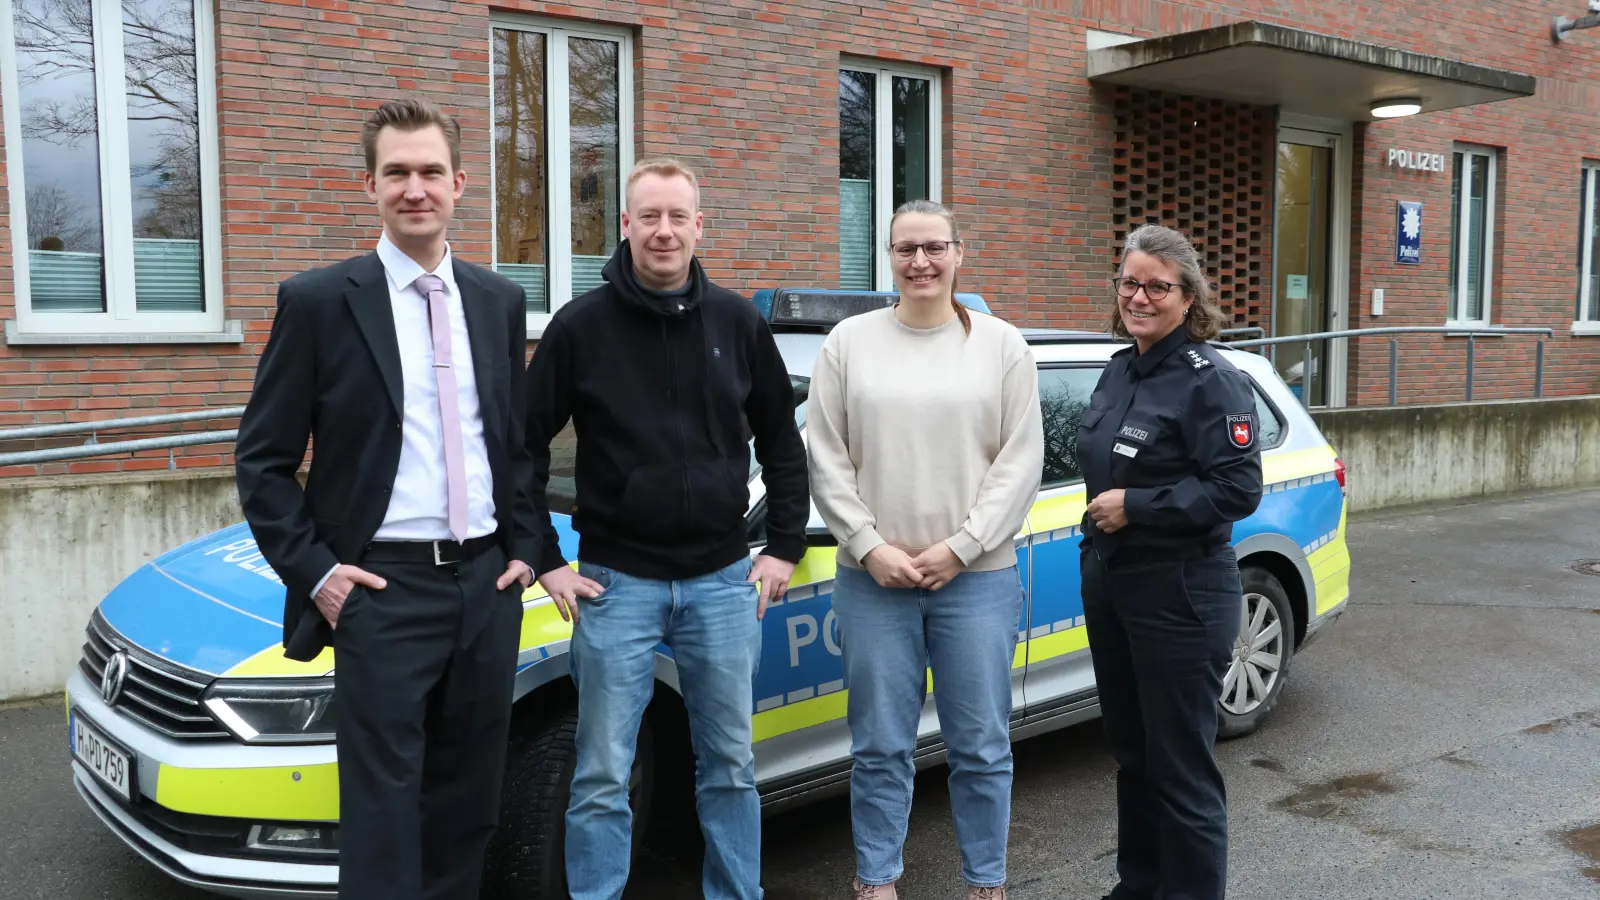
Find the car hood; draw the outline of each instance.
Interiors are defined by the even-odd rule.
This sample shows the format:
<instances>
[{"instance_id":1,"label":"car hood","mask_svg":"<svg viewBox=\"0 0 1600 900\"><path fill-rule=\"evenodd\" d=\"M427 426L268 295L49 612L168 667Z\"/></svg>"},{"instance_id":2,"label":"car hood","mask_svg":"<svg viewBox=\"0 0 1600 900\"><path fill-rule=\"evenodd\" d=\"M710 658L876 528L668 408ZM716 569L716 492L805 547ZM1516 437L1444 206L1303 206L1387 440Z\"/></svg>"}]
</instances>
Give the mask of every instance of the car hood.
<instances>
[{"instance_id":1,"label":"car hood","mask_svg":"<svg viewBox=\"0 0 1600 900\"><path fill-rule=\"evenodd\" d=\"M282 621L285 587L259 550L247 524L241 522L182 545L145 564L117 585L101 602L99 609L108 625L130 643L176 665L215 676L325 674L333 669L331 650L309 664L282 657ZM551 515L565 555L575 558L577 539L567 516ZM544 593L536 583L524 599Z\"/></svg>"}]
</instances>

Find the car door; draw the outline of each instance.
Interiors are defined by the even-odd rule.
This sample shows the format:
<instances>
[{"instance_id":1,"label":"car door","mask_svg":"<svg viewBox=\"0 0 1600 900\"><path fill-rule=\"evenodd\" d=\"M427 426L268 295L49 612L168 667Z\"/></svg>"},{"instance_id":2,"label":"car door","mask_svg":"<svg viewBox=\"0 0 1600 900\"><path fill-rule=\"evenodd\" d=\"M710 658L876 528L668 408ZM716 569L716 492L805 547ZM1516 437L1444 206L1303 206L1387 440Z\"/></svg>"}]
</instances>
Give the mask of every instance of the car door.
<instances>
[{"instance_id":1,"label":"car door","mask_svg":"<svg viewBox=\"0 0 1600 900\"><path fill-rule=\"evenodd\" d=\"M1025 722L1032 724L1086 705L1094 687L1081 595L1078 554L1081 541L1080 525L1086 503L1082 476L1077 459L1077 431L1103 367L1101 363L1039 363L1040 397L1045 439L1045 459L1040 494L1029 514L1030 601L1027 606L1027 651L1023 690Z\"/></svg>"},{"instance_id":2,"label":"car door","mask_svg":"<svg viewBox=\"0 0 1600 900\"><path fill-rule=\"evenodd\" d=\"M839 629L832 602L837 548L813 503L808 524L808 547L783 601L769 607L764 619L761 655L755 682L753 734L758 783L770 803L838 781L849 768L851 757ZM938 750L939 725L932 691L926 695L918 730L918 760L926 760ZM1019 639L1012 667L1013 723L1023 715L1026 643ZM753 486L752 551L764 545L764 486L757 477ZM1016 538L1020 582L1025 590L1030 580L1028 527L1023 526ZM1024 634L1029 600L1025 592L1018 623L1019 634ZM932 690L938 690L930 671L925 675Z\"/></svg>"}]
</instances>

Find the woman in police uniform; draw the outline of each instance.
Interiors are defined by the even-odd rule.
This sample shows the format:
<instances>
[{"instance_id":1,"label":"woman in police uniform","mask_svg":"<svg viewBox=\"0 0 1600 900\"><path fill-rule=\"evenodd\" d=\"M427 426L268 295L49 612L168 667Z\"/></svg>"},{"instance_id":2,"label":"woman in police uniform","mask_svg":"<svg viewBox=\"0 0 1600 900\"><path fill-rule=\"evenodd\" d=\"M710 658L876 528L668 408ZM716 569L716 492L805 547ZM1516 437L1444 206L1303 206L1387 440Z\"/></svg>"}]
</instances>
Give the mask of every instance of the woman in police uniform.
<instances>
[{"instance_id":1,"label":"woman in police uniform","mask_svg":"<svg viewBox=\"0 0 1600 900\"><path fill-rule=\"evenodd\" d=\"M1082 525L1082 588L1090 647L1108 743L1118 765L1119 877L1109 900L1221 900L1226 886L1227 819L1224 782L1213 757L1222 681L1239 628L1243 587L1231 542L1232 523L1253 513L1263 492L1253 395L1249 380L1205 342L1218 336L1222 314L1211 297L1198 254L1182 233L1148 224L1130 233L1115 286L1111 329L1134 343L1112 356L1078 429L1078 455L1089 501Z\"/></svg>"}]
</instances>

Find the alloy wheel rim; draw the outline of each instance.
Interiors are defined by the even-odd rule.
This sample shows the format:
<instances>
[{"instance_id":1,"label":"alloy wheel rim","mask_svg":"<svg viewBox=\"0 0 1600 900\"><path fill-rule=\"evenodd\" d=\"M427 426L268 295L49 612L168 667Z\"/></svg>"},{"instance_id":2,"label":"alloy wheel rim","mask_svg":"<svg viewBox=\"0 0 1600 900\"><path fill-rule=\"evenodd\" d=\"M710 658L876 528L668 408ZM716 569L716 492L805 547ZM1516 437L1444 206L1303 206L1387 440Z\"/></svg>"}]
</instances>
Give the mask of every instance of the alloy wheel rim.
<instances>
[{"instance_id":1,"label":"alloy wheel rim","mask_svg":"<svg viewBox=\"0 0 1600 900\"><path fill-rule=\"evenodd\" d=\"M1223 683L1222 704L1229 713L1236 715L1247 714L1260 707L1276 686L1281 673L1285 645L1282 623L1275 606L1264 594L1246 593L1242 606L1240 629Z\"/></svg>"}]
</instances>

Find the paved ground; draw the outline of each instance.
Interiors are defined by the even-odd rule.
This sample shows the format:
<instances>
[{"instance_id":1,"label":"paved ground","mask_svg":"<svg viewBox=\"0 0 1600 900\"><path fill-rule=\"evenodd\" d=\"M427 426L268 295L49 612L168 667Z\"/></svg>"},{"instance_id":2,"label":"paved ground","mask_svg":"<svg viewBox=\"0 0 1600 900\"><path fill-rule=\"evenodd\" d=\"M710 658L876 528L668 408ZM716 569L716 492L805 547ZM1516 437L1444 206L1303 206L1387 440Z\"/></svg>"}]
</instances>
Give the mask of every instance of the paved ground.
<instances>
[{"instance_id":1,"label":"paved ground","mask_svg":"<svg viewBox=\"0 0 1600 900\"><path fill-rule=\"evenodd\" d=\"M1298 659L1282 705L1263 732L1219 748L1232 802L1230 898L1343 900L1521 898L1576 900L1600 895L1600 580L1566 567L1575 560L1600 557L1600 490L1358 519L1350 526L1357 600L1333 632ZM0 900L199 900L203 895L178 889L104 832L69 788L59 706L0 711ZM1014 900L1098 898L1113 883L1113 772L1096 723L1025 741L1018 746L1010 868ZM768 900L843 898L852 867L847 806L836 799L766 821L764 870ZM942 768L920 777L901 896L914 899L962 896ZM629 897L663 900L699 896L694 860L655 859L637 873Z\"/></svg>"}]
</instances>

